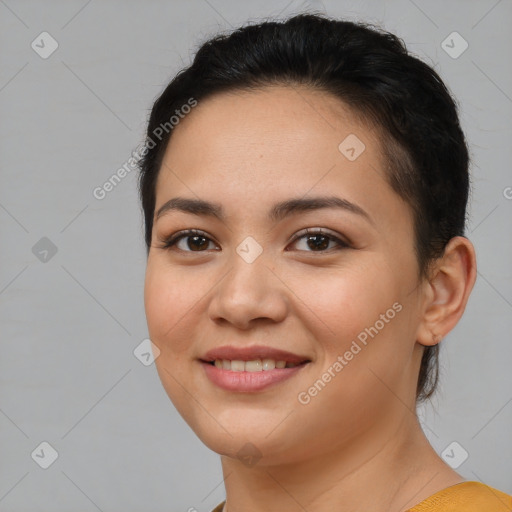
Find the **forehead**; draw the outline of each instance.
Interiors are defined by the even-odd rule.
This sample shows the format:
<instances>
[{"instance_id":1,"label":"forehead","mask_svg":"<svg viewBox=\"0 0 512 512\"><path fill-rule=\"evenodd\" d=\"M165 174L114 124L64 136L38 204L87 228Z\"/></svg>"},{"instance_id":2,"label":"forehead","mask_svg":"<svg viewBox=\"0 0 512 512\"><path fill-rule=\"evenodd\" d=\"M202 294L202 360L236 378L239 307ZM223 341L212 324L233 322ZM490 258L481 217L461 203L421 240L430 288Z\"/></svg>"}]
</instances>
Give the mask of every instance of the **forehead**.
<instances>
[{"instance_id":1,"label":"forehead","mask_svg":"<svg viewBox=\"0 0 512 512\"><path fill-rule=\"evenodd\" d=\"M240 91L218 94L200 102L174 129L164 157L157 184L156 208L172 196L187 196L224 202L228 205L243 205L255 212L278 200L307 195L331 195L335 193L353 202L358 203L375 218L390 211L390 203L396 202L392 210L403 208L402 201L389 186L384 173L385 166L378 130L365 123L360 116L340 100L328 93L303 87L274 86L254 91Z\"/></svg>"},{"instance_id":2,"label":"forehead","mask_svg":"<svg viewBox=\"0 0 512 512\"><path fill-rule=\"evenodd\" d=\"M187 157L199 157L206 153L211 157L218 155L225 157L227 151L231 152L237 149L248 153L262 149L267 154L273 150L283 155L295 155L298 148L303 147L301 154L309 153L315 159L320 151L339 157L338 144L351 133L367 140L378 150L380 143L376 130L363 121L363 116L329 93L323 91L302 86L268 86L261 89L248 91L240 90L217 94L199 102L197 107L175 127L169 145L170 152L177 146L184 144L197 150Z\"/></svg>"}]
</instances>

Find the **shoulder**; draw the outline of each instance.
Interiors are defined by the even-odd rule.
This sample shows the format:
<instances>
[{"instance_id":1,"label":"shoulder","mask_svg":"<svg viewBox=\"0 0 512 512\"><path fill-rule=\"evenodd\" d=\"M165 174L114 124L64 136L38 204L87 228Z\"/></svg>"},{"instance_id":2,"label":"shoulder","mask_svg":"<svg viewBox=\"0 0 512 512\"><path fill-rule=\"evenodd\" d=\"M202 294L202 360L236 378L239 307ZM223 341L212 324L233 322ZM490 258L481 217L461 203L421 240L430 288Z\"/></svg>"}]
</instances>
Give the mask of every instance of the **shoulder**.
<instances>
[{"instance_id":1,"label":"shoulder","mask_svg":"<svg viewBox=\"0 0 512 512\"><path fill-rule=\"evenodd\" d=\"M442 490L428 498L409 510L408 512L512 512L512 496L480 482L474 481L465 481Z\"/></svg>"}]
</instances>

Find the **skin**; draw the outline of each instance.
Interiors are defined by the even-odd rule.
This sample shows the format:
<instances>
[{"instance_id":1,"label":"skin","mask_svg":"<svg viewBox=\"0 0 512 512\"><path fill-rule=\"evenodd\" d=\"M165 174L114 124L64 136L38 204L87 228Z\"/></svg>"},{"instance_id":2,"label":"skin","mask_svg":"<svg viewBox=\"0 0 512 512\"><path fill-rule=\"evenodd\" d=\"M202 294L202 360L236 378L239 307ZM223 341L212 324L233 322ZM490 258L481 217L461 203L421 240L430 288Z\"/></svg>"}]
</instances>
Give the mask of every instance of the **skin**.
<instances>
[{"instance_id":1,"label":"skin","mask_svg":"<svg viewBox=\"0 0 512 512\"><path fill-rule=\"evenodd\" d=\"M183 418L208 447L221 455L227 500L225 511L332 511L375 510L404 511L436 492L465 480L439 457L426 439L416 416L415 393L423 346L439 342L460 320L475 280L476 262L473 245L465 237L453 237L428 280L418 281L411 208L386 183L378 129L366 124L340 100L324 92L299 87L273 86L256 91L221 93L202 102L174 129L156 185L156 211L168 200L177 196L219 202L226 212L225 220L171 210L154 223L145 279L145 305L150 337L161 353L154 362L166 392ZM245 345L265 344L307 356L312 361L292 378L258 393L241 393L222 390L210 382L198 360L207 350L226 344ZM361 333L397 302L403 307L306 406L298 401L298 393L309 389ZM351 212L331 208L302 212L275 223L267 220L267 212L274 203L292 198L336 195L363 207L373 222ZM316 250L306 236L292 243L291 237L305 228L322 228L350 244L340 248L332 238L327 247ZM198 252L186 237L171 249L161 248L166 237L190 227L208 234ZM337 147L350 134L354 134L367 146L357 159L349 161ZM264 252L250 264L235 249L248 235L256 239ZM249 464L242 456L248 442L260 456Z\"/></svg>"}]
</instances>

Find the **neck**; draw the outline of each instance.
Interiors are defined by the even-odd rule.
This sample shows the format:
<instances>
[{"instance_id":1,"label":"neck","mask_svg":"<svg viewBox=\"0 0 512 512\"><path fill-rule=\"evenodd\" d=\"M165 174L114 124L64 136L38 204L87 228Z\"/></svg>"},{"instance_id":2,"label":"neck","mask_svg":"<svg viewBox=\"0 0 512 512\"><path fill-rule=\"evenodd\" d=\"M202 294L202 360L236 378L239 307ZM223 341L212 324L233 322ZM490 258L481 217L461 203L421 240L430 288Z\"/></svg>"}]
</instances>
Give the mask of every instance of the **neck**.
<instances>
[{"instance_id":1,"label":"neck","mask_svg":"<svg viewBox=\"0 0 512 512\"><path fill-rule=\"evenodd\" d=\"M245 510L253 512L276 512L284 510L291 512L325 512L335 510L342 512L358 510L383 510L395 512L404 512L438 491L465 480L441 460L426 438L415 414L404 407L404 413L397 424L381 422L371 430L341 446L332 446L322 454L278 464L267 465L263 457L254 467L247 467L239 460L222 456L222 466L226 489L226 503L223 512L235 512Z\"/></svg>"}]
</instances>

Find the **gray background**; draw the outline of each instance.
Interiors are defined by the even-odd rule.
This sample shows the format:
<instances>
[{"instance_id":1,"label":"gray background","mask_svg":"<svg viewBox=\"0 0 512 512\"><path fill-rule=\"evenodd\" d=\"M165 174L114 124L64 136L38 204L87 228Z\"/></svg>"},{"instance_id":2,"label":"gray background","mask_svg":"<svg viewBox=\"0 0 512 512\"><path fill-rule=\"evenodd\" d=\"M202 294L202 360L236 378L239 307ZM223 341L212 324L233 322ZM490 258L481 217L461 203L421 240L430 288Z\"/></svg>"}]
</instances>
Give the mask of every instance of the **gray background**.
<instances>
[{"instance_id":1,"label":"gray background","mask_svg":"<svg viewBox=\"0 0 512 512\"><path fill-rule=\"evenodd\" d=\"M190 59L200 42L219 30L227 30L247 21L316 9L334 16L372 21L402 37L412 51L436 68L460 102L462 122L472 148L474 193L470 205L469 237L476 247L479 269L477 281L463 319L442 343L442 384L434 403L420 409L427 436L440 455L455 440L454 458L469 457L456 469L468 479L479 480L512 494L512 373L510 369L512 351L511 198L512 68L510 64L512 1L335 1L328 2L203 0L179 1L0 1L0 157L1 179L0 196L1 256L0 274L1 328L0 385L0 511L184 511L191 507L206 512L224 498L220 459L197 439L169 402L153 365L144 366L132 351L147 337L143 303L145 259L141 216L133 171L101 201L91 193L121 167L142 139L149 108L168 80ZM60 45L52 55L43 60L30 45L46 30ZM440 45L455 30L470 44L458 58L450 57ZM45 470L30 455L46 440L59 454L58 459ZM48 245L49 238L58 252L42 252ZM449 44L460 50L460 40Z\"/></svg>"}]
</instances>

